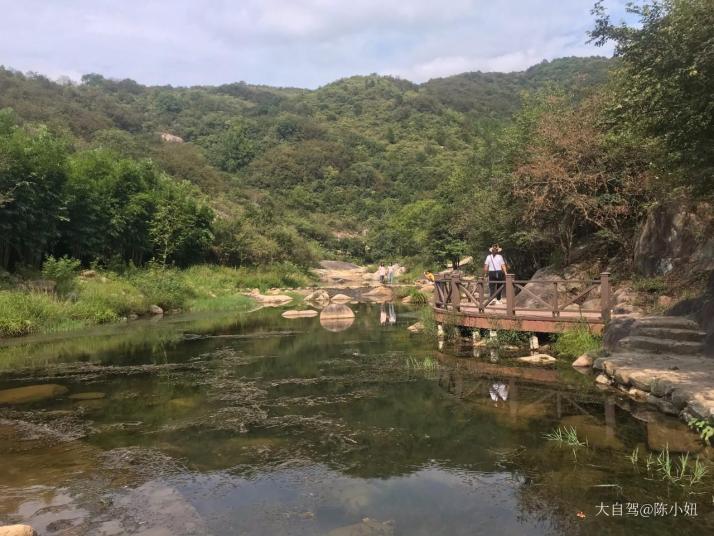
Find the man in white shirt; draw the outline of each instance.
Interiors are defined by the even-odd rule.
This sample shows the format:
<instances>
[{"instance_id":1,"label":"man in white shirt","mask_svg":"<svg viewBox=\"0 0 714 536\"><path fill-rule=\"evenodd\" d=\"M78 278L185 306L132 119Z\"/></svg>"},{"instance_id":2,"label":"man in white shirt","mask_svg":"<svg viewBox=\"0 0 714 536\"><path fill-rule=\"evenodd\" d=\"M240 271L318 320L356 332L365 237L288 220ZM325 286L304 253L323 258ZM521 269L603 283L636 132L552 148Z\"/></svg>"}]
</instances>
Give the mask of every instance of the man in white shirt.
<instances>
[{"instance_id":1,"label":"man in white shirt","mask_svg":"<svg viewBox=\"0 0 714 536\"><path fill-rule=\"evenodd\" d=\"M486 258L484 264L484 274L488 274L489 284L489 294L492 299L495 295L495 303L500 305L503 287L501 282L505 281L505 276L507 272L507 266L503 256L499 253L503 250L498 244L494 244L489 250L490 254Z\"/></svg>"}]
</instances>

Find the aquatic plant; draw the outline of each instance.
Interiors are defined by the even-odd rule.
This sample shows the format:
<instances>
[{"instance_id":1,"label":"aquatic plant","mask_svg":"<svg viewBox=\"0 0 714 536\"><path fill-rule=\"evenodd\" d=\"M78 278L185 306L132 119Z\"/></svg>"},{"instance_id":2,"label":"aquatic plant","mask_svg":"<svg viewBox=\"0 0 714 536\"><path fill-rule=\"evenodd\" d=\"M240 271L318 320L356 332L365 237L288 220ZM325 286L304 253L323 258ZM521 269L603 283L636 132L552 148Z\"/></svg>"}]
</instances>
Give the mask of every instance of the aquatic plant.
<instances>
[{"instance_id":1,"label":"aquatic plant","mask_svg":"<svg viewBox=\"0 0 714 536\"><path fill-rule=\"evenodd\" d=\"M588 446L587 440L583 441L579 440L576 429L571 426L557 427L553 432L543 435L547 440L556 442L561 446L567 446L571 448L574 460L577 460L577 450Z\"/></svg>"},{"instance_id":2,"label":"aquatic plant","mask_svg":"<svg viewBox=\"0 0 714 536\"><path fill-rule=\"evenodd\" d=\"M699 433L700 437L704 442L706 444L711 444L711 439L714 435L714 428L709 421L705 419L700 419L692 418L687 421L688 426L692 429Z\"/></svg>"},{"instance_id":3,"label":"aquatic plant","mask_svg":"<svg viewBox=\"0 0 714 536\"><path fill-rule=\"evenodd\" d=\"M629 459L633 466L637 467L637 466L639 459L639 446L637 446L627 458Z\"/></svg>"},{"instance_id":4,"label":"aquatic plant","mask_svg":"<svg viewBox=\"0 0 714 536\"><path fill-rule=\"evenodd\" d=\"M553 432L543 435L548 440L572 447L585 447L588 445L587 440L583 442L579 440L576 429L571 426L557 427Z\"/></svg>"},{"instance_id":5,"label":"aquatic plant","mask_svg":"<svg viewBox=\"0 0 714 536\"><path fill-rule=\"evenodd\" d=\"M438 360L435 359L430 356L428 356L423 359L418 359L414 357L408 357L406 362L408 369L428 372L433 372L437 370L439 366Z\"/></svg>"},{"instance_id":6,"label":"aquatic plant","mask_svg":"<svg viewBox=\"0 0 714 536\"><path fill-rule=\"evenodd\" d=\"M665 448L656 455L650 452L644 460L646 471L651 478L656 478L667 483L681 485L679 486L689 487L700 483L709 472L705 464L697 457L691 460L689 452L678 456L672 456L667 445ZM639 463L638 448L636 448L628 458L629 458L635 468L639 469Z\"/></svg>"}]
</instances>

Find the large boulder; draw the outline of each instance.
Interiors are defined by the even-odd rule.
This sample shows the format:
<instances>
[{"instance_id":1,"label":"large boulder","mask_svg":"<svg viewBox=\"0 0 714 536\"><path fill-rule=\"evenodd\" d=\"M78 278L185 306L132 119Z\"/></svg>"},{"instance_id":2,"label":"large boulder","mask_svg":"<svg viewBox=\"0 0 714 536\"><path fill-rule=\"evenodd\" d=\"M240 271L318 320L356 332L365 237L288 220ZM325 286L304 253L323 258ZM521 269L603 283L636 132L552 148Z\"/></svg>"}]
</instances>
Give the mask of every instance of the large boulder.
<instances>
[{"instance_id":1,"label":"large boulder","mask_svg":"<svg viewBox=\"0 0 714 536\"><path fill-rule=\"evenodd\" d=\"M282 317L290 319L299 318L307 318L317 316L318 312L314 310L310 309L303 310L292 310L286 311L281 314Z\"/></svg>"},{"instance_id":2,"label":"large boulder","mask_svg":"<svg viewBox=\"0 0 714 536\"><path fill-rule=\"evenodd\" d=\"M383 302L388 301L392 301L394 298L394 294L391 288L384 286L378 286L367 292L362 294L362 298L372 301Z\"/></svg>"},{"instance_id":3,"label":"large boulder","mask_svg":"<svg viewBox=\"0 0 714 536\"><path fill-rule=\"evenodd\" d=\"M332 295L331 302L336 303L347 303L353 300L350 296L343 294L337 294L333 296Z\"/></svg>"},{"instance_id":4,"label":"large boulder","mask_svg":"<svg viewBox=\"0 0 714 536\"><path fill-rule=\"evenodd\" d=\"M354 318L355 315L351 308L346 305L342 304L330 304L323 309L320 314L321 319L337 319Z\"/></svg>"},{"instance_id":5,"label":"large boulder","mask_svg":"<svg viewBox=\"0 0 714 536\"><path fill-rule=\"evenodd\" d=\"M330 304L321 311L319 320L322 327L330 331L337 332L345 330L351 326L354 322L355 316L351 308L343 304Z\"/></svg>"},{"instance_id":6,"label":"large boulder","mask_svg":"<svg viewBox=\"0 0 714 536\"><path fill-rule=\"evenodd\" d=\"M665 275L680 267L690 271L701 271L714 270L714 212L710 203L696 202L687 197L676 197L665 202L657 204L650 209L638 237L634 250L634 267L639 274L648 277Z\"/></svg>"},{"instance_id":7,"label":"large boulder","mask_svg":"<svg viewBox=\"0 0 714 536\"><path fill-rule=\"evenodd\" d=\"M264 306L273 307L287 304L291 302L293 298L291 296L279 294L267 294L263 295L256 289L248 295L255 301Z\"/></svg>"},{"instance_id":8,"label":"large boulder","mask_svg":"<svg viewBox=\"0 0 714 536\"><path fill-rule=\"evenodd\" d=\"M320 304L326 304L330 302L330 297L328 292L323 289L318 289L304 297L304 301L308 302Z\"/></svg>"}]
</instances>

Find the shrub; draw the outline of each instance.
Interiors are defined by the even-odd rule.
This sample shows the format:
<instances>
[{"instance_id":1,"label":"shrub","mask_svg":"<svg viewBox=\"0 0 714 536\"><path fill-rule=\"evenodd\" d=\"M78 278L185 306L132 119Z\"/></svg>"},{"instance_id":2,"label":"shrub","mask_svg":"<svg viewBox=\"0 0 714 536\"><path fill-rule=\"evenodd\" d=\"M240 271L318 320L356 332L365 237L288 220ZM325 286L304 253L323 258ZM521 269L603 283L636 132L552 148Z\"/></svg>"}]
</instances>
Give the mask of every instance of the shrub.
<instances>
[{"instance_id":1,"label":"shrub","mask_svg":"<svg viewBox=\"0 0 714 536\"><path fill-rule=\"evenodd\" d=\"M601 337L594 335L586 326L579 326L574 329L562 333L556 336L553 346L554 351L561 355L571 357L577 357L587 352L592 352L600 349L602 345L602 341Z\"/></svg>"},{"instance_id":2,"label":"shrub","mask_svg":"<svg viewBox=\"0 0 714 536\"><path fill-rule=\"evenodd\" d=\"M149 304L147 298L134 286L127 281L114 277L101 280L94 279L82 282L80 286L77 299L72 305L71 314L73 318L84 320L94 323L106 323L132 313L140 314L146 312Z\"/></svg>"},{"instance_id":3,"label":"shrub","mask_svg":"<svg viewBox=\"0 0 714 536\"><path fill-rule=\"evenodd\" d=\"M195 292L186 282L181 272L175 269L152 266L147 270L138 272L129 277L129 281L141 291L150 305L155 304L166 310L183 308L189 299L195 297Z\"/></svg>"},{"instance_id":4,"label":"shrub","mask_svg":"<svg viewBox=\"0 0 714 536\"><path fill-rule=\"evenodd\" d=\"M510 345L517 345L517 346L528 343L532 333L513 330L497 330L497 340L499 344Z\"/></svg>"},{"instance_id":5,"label":"shrub","mask_svg":"<svg viewBox=\"0 0 714 536\"><path fill-rule=\"evenodd\" d=\"M42 268L42 274L44 278L55 281L57 292L64 295L73 290L75 276L81 265L79 260L70 258L66 256L58 259L52 256L48 256L44 262Z\"/></svg>"},{"instance_id":6,"label":"shrub","mask_svg":"<svg viewBox=\"0 0 714 536\"><path fill-rule=\"evenodd\" d=\"M662 278L656 277L638 277L633 280L633 289L639 292L653 293L659 293L664 292L667 288L667 284Z\"/></svg>"}]
</instances>

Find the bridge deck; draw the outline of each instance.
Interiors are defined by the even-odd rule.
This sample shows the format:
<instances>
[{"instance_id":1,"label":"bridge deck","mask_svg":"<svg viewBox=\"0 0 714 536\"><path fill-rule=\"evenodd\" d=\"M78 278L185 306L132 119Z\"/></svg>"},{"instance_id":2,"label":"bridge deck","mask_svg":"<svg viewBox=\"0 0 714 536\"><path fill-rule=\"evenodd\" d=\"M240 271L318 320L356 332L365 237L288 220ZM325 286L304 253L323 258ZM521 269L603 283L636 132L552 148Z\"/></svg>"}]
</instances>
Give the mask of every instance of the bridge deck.
<instances>
[{"instance_id":1,"label":"bridge deck","mask_svg":"<svg viewBox=\"0 0 714 536\"><path fill-rule=\"evenodd\" d=\"M455 324L466 327L486 329L500 329L549 333L556 333L565 331L578 325L587 324L592 331L598 334L602 332L605 324L599 312L572 310L574 311L560 311L557 317L553 316L553 311L515 308L515 315L509 316L505 305L488 305L481 314L477 305L461 302L460 307L460 312L450 309L434 308L435 317L437 322Z\"/></svg>"}]
</instances>

